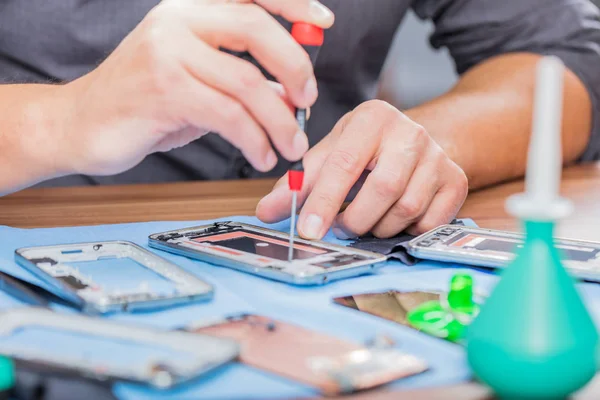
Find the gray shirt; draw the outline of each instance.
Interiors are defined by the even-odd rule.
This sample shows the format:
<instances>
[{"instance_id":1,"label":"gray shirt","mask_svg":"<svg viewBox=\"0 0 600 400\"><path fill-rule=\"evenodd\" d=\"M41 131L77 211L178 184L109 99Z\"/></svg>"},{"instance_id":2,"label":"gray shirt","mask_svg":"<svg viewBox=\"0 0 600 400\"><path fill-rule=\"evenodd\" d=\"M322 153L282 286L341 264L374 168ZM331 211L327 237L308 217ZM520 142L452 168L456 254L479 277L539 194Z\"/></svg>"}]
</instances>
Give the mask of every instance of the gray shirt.
<instances>
[{"instance_id":1,"label":"gray shirt","mask_svg":"<svg viewBox=\"0 0 600 400\"><path fill-rule=\"evenodd\" d=\"M323 0L336 13L336 24L328 33L316 66L320 95L307 131L312 146L329 132L340 117L361 103L375 97L378 79L395 33L409 8L413 9L420 18L432 20L436 26L430 41L435 48L446 46L455 61L457 72L462 73L480 62L496 55L513 52L527 52L558 55L583 82L590 94L594 107L594 120L592 136L582 160L600 159L600 19L598 9L587 0ZM0 83L49 82L68 82L90 71L105 58L159 0L1 0L0 5ZM43 185L70 185L126 183L213 179L228 179L265 176L253 170L237 150L214 134L210 134L180 149L166 153L149 155L139 166L119 175L107 177L74 176L51 180ZM289 164L282 159L270 176L282 176Z\"/></svg>"}]
</instances>

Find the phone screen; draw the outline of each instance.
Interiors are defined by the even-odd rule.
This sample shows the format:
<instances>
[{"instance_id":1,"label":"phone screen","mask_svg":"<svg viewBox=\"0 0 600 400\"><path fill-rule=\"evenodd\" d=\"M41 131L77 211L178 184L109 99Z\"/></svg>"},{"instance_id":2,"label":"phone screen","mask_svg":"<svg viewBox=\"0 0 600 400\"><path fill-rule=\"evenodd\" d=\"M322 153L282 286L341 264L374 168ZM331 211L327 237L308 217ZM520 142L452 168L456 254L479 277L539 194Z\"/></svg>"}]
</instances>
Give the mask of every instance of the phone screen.
<instances>
[{"instance_id":1,"label":"phone screen","mask_svg":"<svg viewBox=\"0 0 600 400\"><path fill-rule=\"evenodd\" d=\"M283 261L288 261L288 256L289 244L286 240L270 235L244 230L237 230L233 232L223 233L191 239L192 241L202 243L208 243L226 248L236 252L248 253ZM308 259L320 255L333 252L330 250L306 244L295 243L293 253L294 259Z\"/></svg>"}]
</instances>

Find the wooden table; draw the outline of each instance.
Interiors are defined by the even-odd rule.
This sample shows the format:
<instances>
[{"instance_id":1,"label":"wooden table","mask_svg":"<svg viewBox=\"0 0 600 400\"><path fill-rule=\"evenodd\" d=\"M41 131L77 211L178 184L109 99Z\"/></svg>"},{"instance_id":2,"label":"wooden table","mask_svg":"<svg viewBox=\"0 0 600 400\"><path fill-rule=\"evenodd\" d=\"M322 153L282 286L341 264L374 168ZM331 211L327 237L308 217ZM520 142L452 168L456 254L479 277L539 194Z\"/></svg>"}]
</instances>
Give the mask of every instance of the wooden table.
<instances>
[{"instance_id":1,"label":"wooden table","mask_svg":"<svg viewBox=\"0 0 600 400\"><path fill-rule=\"evenodd\" d=\"M249 181L176 183L172 184L41 189L29 189L0 199L0 225L26 228L86 225L165 220L199 220L235 215L253 215L256 204L272 187L274 180ZM576 212L561 223L559 231L560 236L600 241L600 167L600 163L569 168L564 172L562 190L574 203ZM506 196L523 191L523 182L514 182L474 193L470 195L459 216L472 218L483 228L515 230L520 226L503 210ZM476 384L465 384L449 388L392 393L386 391L370 392L351 397L355 399L446 399L481 400L489 397L487 390ZM600 377L586 388L576 399L600 399Z\"/></svg>"},{"instance_id":2,"label":"wooden table","mask_svg":"<svg viewBox=\"0 0 600 400\"><path fill-rule=\"evenodd\" d=\"M571 199L574 205L574 213L559 224L558 235L569 238L600 241L600 228L598 223L600 219L600 163L573 167L564 170L562 189L563 195ZM469 197L461 211L460 216L474 219L479 226L492 229L513 230L520 229L518 223L504 211L504 203L507 196L523 191L524 187L523 182L519 181L472 193Z\"/></svg>"},{"instance_id":3,"label":"wooden table","mask_svg":"<svg viewBox=\"0 0 600 400\"><path fill-rule=\"evenodd\" d=\"M31 189L0 198L0 225L29 228L38 227L71 226L164 220L200 220L235 215L253 215L257 203L273 186L274 180L176 183L170 184L91 187ZM564 173L563 192L573 200L576 212L560 224L560 236L600 241L600 205L600 163L568 168ZM515 230L519 228L515 220L505 213L504 204L506 196L523 191L523 182L514 182L470 194L459 216L472 218L482 227L497 229Z\"/></svg>"}]
</instances>

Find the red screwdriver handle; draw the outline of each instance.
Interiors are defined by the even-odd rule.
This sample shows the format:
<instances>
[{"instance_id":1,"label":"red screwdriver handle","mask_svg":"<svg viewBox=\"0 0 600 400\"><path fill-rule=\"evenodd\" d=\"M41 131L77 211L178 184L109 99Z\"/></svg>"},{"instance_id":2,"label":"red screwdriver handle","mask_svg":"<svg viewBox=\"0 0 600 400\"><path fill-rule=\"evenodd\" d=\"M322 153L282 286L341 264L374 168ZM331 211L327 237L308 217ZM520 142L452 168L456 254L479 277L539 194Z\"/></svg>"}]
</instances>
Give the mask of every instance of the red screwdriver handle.
<instances>
[{"instance_id":1,"label":"red screwdriver handle","mask_svg":"<svg viewBox=\"0 0 600 400\"><path fill-rule=\"evenodd\" d=\"M315 64L319 51L324 42L324 29L307 23L298 22L293 24L291 34L296 41L301 45L308 54L313 64ZM302 161L298 161L291 166L288 172L288 179L289 189L294 192L298 192L302 190L304 175L304 170ZM296 119L301 130L306 131L306 119L307 113L305 109L296 109ZM296 212L292 209L292 213Z\"/></svg>"},{"instance_id":2,"label":"red screwdriver handle","mask_svg":"<svg viewBox=\"0 0 600 400\"><path fill-rule=\"evenodd\" d=\"M288 172L288 179L289 189L293 191L299 191L302 189L304 174L304 170L303 166L302 161L298 161L291 166Z\"/></svg>"},{"instance_id":3,"label":"red screwdriver handle","mask_svg":"<svg viewBox=\"0 0 600 400\"><path fill-rule=\"evenodd\" d=\"M293 24L292 28L291 33L294 39L300 44L304 46L322 46L324 42L324 30L317 26L302 22L298 22Z\"/></svg>"},{"instance_id":4,"label":"red screwdriver handle","mask_svg":"<svg viewBox=\"0 0 600 400\"><path fill-rule=\"evenodd\" d=\"M296 42L300 44L308 54L314 66L316 62L320 49L324 42L324 31L323 29L313 25L305 23L295 23L292 27L291 34L296 41Z\"/></svg>"}]
</instances>

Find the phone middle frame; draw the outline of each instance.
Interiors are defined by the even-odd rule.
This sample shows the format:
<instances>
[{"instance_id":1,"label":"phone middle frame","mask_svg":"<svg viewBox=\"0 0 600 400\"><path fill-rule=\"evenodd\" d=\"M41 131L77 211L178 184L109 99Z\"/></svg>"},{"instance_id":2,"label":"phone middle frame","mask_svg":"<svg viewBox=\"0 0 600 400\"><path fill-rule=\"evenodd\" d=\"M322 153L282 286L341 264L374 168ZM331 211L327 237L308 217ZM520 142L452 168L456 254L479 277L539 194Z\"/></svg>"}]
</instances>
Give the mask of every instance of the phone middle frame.
<instances>
[{"instance_id":1,"label":"phone middle frame","mask_svg":"<svg viewBox=\"0 0 600 400\"><path fill-rule=\"evenodd\" d=\"M160 309L172 306L183 305L193 302L208 301L214 297L214 290L213 286L162 257L132 242L117 240L43 246L37 246L15 249L15 261L41 280L49 285L48 291L85 313L90 314L102 314L121 311L137 311L153 309ZM39 266L25 255L32 252L39 253L78 249L106 245L121 246L136 252L145 257L146 262L135 259L140 265L177 286L177 292L171 295L154 295L150 294L145 298L141 298L137 295L119 295L107 294L96 300L87 299L78 294L79 290L64 282ZM117 251L109 253L117 258L124 255ZM82 261L77 256L73 256L73 262ZM68 261L55 260L59 265Z\"/></svg>"},{"instance_id":2,"label":"phone middle frame","mask_svg":"<svg viewBox=\"0 0 600 400\"><path fill-rule=\"evenodd\" d=\"M338 267L324 268L313 267L312 271L302 270L301 266L310 266L309 262L301 260L285 261L275 261L274 264L287 264L289 268L284 268L254 263L249 260L241 260L223 255L183 246L179 244L158 239L162 236L171 235L186 235L214 228L216 226L230 227L236 230L245 230L278 238L287 241L289 240L289 235L279 231L243 223L226 221L216 223L153 234L149 236L149 246L155 248L183 256L266 278L295 285L321 285L336 280L368 274L383 266L388 256L329 243L295 238L295 244L306 245L330 251L327 255L331 257L338 254L363 256L367 260L361 260Z\"/></svg>"}]
</instances>

